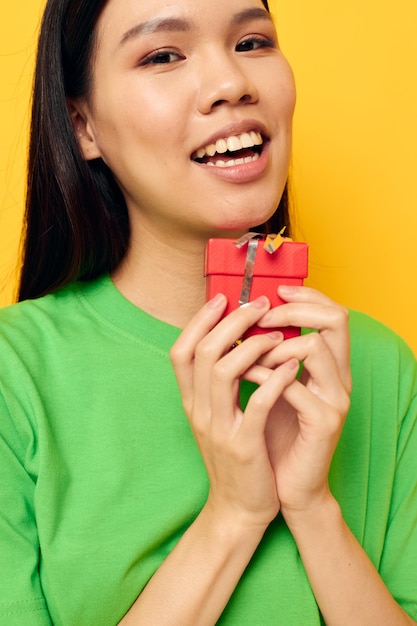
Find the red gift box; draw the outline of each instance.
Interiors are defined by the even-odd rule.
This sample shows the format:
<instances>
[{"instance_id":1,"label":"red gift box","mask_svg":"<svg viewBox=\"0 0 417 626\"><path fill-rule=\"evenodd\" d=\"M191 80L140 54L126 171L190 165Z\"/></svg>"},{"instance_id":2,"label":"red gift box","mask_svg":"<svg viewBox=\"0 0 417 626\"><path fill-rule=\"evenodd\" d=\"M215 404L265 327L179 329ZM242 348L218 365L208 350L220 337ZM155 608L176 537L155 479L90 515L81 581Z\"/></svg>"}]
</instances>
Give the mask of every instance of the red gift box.
<instances>
[{"instance_id":1,"label":"red gift box","mask_svg":"<svg viewBox=\"0 0 417 626\"><path fill-rule=\"evenodd\" d=\"M207 293L207 299L210 299L220 292L227 296L228 302L224 315L228 314L237 308L242 304L242 291L248 272L248 265L251 265L249 291L243 301L251 301L265 294L271 302L271 307L275 307L284 303L277 293L278 286L283 284L290 285L303 285L303 280L308 274L308 247L306 243L286 240L272 254L264 248L265 238L256 239L256 250L252 242L253 264L248 263L249 242L239 248L234 239L225 239L217 238L208 240L205 256L205 270ZM300 334L300 329L292 327L280 328L286 339ZM273 329L264 329L254 326L244 335L246 336L262 332L269 332Z\"/></svg>"}]
</instances>

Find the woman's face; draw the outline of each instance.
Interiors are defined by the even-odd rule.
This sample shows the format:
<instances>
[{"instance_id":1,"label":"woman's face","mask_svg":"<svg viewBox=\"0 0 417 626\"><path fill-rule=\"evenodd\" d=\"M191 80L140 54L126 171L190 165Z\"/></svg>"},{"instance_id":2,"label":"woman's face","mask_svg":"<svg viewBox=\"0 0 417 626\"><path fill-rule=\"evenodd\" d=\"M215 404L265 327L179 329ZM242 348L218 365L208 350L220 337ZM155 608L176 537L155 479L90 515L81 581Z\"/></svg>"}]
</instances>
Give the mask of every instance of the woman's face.
<instances>
[{"instance_id":1,"label":"woman's face","mask_svg":"<svg viewBox=\"0 0 417 626\"><path fill-rule=\"evenodd\" d=\"M295 96L292 71L279 48L273 21L260 0L108 0L97 25L97 45L93 68L93 90L88 103L81 104L82 118L81 146L87 159L101 157L114 173L124 193L132 222L141 224L142 228L213 236L225 230L238 233L266 220L276 209L287 178L291 147L291 127Z\"/></svg>"}]
</instances>

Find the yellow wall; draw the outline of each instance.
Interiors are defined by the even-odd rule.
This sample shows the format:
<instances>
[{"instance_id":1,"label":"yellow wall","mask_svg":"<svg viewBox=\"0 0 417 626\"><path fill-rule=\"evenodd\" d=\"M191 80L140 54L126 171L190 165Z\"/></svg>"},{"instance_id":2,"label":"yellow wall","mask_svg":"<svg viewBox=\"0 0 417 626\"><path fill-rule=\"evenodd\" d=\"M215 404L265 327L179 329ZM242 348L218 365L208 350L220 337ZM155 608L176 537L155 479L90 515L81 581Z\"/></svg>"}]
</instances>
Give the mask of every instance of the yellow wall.
<instances>
[{"instance_id":1,"label":"yellow wall","mask_svg":"<svg viewBox=\"0 0 417 626\"><path fill-rule=\"evenodd\" d=\"M417 252L417 39L415 33L417 21L417 4L415 0L399 0L394 4L385 0L271 0L283 48L293 67L298 85L298 100L295 124L293 175L301 235L310 245L310 282L344 304L365 311L393 328L407 340L417 355Z\"/></svg>"},{"instance_id":2,"label":"yellow wall","mask_svg":"<svg viewBox=\"0 0 417 626\"><path fill-rule=\"evenodd\" d=\"M295 71L298 88L293 167L294 193L298 211L299 235L310 243L310 282L344 304L365 311L392 327L406 339L417 354L417 330L414 320L417 303L416 289L417 183L417 40L415 33L417 6L415 0L382 1L366 0L270 0L277 22L281 43ZM2 3L0 10L0 74L1 78L0 113L0 305L12 300L13 279L23 199L27 104L35 43L35 33L44 0L16 0L11 4Z\"/></svg>"},{"instance_id":3,"label":"yellow wall","mask_svg":"<svg viewBox=\"0 0 417 626\"><path fill-rule=\"evenodd\" d=\"M6 304L12 301L15 282L21 218L23 210L25 177L24 171L28 122L28 107L36 42L36 31L45 0L15 0L11 3L3 1L0 5L0 187L0 305Z\"/></svg>"}]
</instances>

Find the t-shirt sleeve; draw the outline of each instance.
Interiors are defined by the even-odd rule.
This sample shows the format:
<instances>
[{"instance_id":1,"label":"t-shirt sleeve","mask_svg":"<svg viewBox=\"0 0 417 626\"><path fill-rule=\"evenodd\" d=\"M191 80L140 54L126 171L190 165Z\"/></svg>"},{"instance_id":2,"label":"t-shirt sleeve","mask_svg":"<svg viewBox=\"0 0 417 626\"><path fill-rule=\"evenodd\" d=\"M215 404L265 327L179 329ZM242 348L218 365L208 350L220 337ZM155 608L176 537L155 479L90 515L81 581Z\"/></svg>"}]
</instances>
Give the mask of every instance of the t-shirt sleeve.
<instances>
[{"instance_id":1,"label":"t-shirt sleeve","mask_svg":"<svg viewBox=\"0 0 417 626\"><path fill-rule=\"evenodd\" d=\"M34 511L34 505L36 477L27 469L26 464L31 436L29 426L25 435L25 445L22 440L22 436L11 417L9 408L2 394L0 393L0 553L1 566L0 571L0 623L9 626L49 626L51 622L41 588L39 573L39 542Z\"/></svg>"},{"instance_id":2,"label":"t-shirt sleeve","mask_svg":"<svg viewBox=\"0 0 417 626\"><path fill-rule=\"evenodd\" d=\"M407 347L400 343L400 369L398 399L398 437L395 474L389 520L380 568L382 578L386 580L393 595L402 607L413 619L417 620L417 376L415 359Z\"/></svg>"}]
</instances>

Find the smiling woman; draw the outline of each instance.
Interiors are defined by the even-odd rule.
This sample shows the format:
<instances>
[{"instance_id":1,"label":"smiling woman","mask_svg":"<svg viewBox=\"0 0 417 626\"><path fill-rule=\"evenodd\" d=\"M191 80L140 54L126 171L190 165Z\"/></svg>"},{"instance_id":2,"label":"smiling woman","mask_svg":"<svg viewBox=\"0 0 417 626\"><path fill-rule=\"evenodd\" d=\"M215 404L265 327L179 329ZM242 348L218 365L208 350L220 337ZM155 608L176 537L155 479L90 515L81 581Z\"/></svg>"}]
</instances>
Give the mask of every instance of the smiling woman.
<instances>
[{"instance_id":1,"label":"smiling woman","mask_svg":"<svg viewBox=\"0 0 417 626\"><path fill-rule=\"evenodd\" d=\"M186 237L187 243L227 231L233 236L270 219L279 203L286 182L290 153L291 122L294 105L294 91L292 74L279 48L272 20L263 8L237 10L233 8L220 23L209 6L204 11L205 22L200 19L201 9L187 7L184 18L170 17L173 7L161 7L161 19L152 19L155 6L122 12L120 6L110 3L103 10L98 29L99 46L94 58L94 80L88 97L71 101L71 115L85 159L101 158L115 175L125 195L133 239L143 239L141 254L145 245L155 245L155 233L171 232L178 242ZM210 168L192 158L197 151L218 141L235 144L240 136L249 137L258 133L263 137L258 157L237 164L233 159ZM129 290L133 287L131 278L121 269L116 276L119 287L125 292L121 282L126 275ZM129 250L121 267L130 266L130 253L137 254L136 250ZM164 163L164 184L160 184L161 163ZM277 76L272 86L267 82L270 75ZM116 19L121 23L119 32L113 27ZM216 208L212 206L213 193L217 197ZM200 200L197 207L194 201L198 192Z\"/></svg>"},{"instance_id":2,"label":"smiling woman","mask_svg":"<svg viewBox=\"0 0 417 626\"><path fill-rule=\"evenodd\" d=\"M41 29L34 87L23 268L19 303L0 313L0 472L4 480L0 496L0 549L5 561L0 573L0 619L13 626L145 624L179 626L287 626L416 624L417 590L413 574L417 560L416 429L417 413L416 363L409 349L397 336L368 317L348 311L311 287L279 287L282 305L274 308L264 295L223 316L228 300L221 292L207 302L202 267L208 239L241 237L251 228L264 233L290 227L286 187L290 158L295 89L292 71L281 50L267 3L255 0L146 0L48 0ZM306 330L284 341L280 328L297 326ZM238 342L256 323L259 331Z\"/></svg>"},{"instance_id":3,"label":"smiling woman","mask_svg":"<svg viewBox=\"0 0 417 626\"><path fill-rule=\"evenodd\" d=\"M194 44L209 31L200 23L193 21L189 10L181 19L167 8L160 17L156 18L152 7L124 15L110 3L94 2L86 19L80 20L81 13L69 6L65 18L72 27L67 34L67 46L64 52L64 92L73 102L71 114L87 163L80 157L67 113L65 100L61 99L62 110L53 105L55 94L47 88L49 80L43 72L43 66L48 63L48 76L61 76L61 54L54 41L54 16L47 8L44 19L45 28L39 55L42 60L35 88L33 132L40 133L48 144L48 156L59 163L59 178L50 168L46 158L34 147L30 162L30 181L44 180L45 185L37 185L28 196L27 231L27 253L24 259L20 290L20 299L41 295L76 278L92 278L107 270L113 270L124 256L131 228L137 223L127 219L126 197L114 183L114 174L121 184L132 168L134 181L144 194L146 187L136 179L139 173L159 190L170 189L168 184L160 185L160 169L170 141L175 158L171 163L178 166L173 175L182 180L185 190L190 186L187 176L179 167L192 165L190 156L202 145L211 144L213 133L225 139L233 133L266 132L260 119L244 120L230 112L222 130L218 121L203 124L200 119L194 121L194 130L186 113L199 94L201 107L216 107L209 93L206 105L199 75L205 71L204 87L209 89L206 64L216 80L216 48L210 49L210 41ZM281 108L289 101L287 117L291 116L293 105L292 78L285 60L278 51L275 32L269 13L258 6L239 10L228 27L229 48L240 50L240 55L252 63L252 73L257 70L251 59L270 59L264 72L275 71L270 62L276 57L288 75L290 90ZM84 129L86 113L93 102L96 108L94 124L110 124L110 114L122 123L125 115L131 115L131 125L142 124L142 150L134 156L124 148L123 154L101 155L106 146L96 144ZM283 173L275 194L274 205L281 204L266 228L277 231L289 222L286 191L282 194L286 171L284 162ZM245 84L246 76L230 65L226 69L224 89L254 90L256 86ZM93 78L87 60L94 50L96 40L106 42L96 59ZM94 102L94 89L98 85L108 91L108 107L100 109L105 101ZM125 139L119 134L119 145L128 146L135 138L128 123L124 123ZM252 224L258 225L272 217L269 201ZM89 206L93 219L88 220L73 207ZM180 160L180 148L190 145L185 164ZM247 33L244 26L262 25L262 32ZM102 13L100 30L92 31L92 23ZM176 196L181 207L188 206L188 201L182 201L178 185ZM281 144L289 139L289 129L281 131ZM149 165L137 171L136 158L147 164L150 155ZM235 167L222 177L240 176ZM63 190L64 203L56 204L55 198ZM106 24L111 24L109 37L104 38ZM281 100L278 82L275 94L278 104ZM108 133L98 140L114 142ZM260 198L254 193L252 205L260 204ZM175 46L167 51L166 36ZM116 35L111 18L120 25ZM44 231L45 221L55 226ZM195 52L183 58L192 45ZM257 97L243 92L243 99ZM50 254L58 260L54 263L49 262ZM159 136L160 156L156 149ZM182 98L178 99L178 89L182 90ZM171 223L160 227L171 228ZM57 188L56 194L48 191Z\"/></svg>"}]
</instances>

